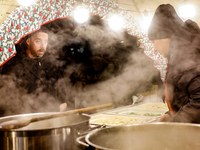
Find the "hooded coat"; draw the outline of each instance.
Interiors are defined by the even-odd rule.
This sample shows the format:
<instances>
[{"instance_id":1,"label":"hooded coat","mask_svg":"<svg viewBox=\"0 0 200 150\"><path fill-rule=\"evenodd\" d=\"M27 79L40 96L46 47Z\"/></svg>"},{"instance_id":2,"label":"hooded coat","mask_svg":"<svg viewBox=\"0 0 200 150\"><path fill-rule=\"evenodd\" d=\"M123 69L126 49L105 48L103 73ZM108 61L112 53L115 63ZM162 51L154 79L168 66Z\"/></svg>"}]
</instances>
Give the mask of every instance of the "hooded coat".
<instances>
[{"instance_id":1,"label":"hooded coat","mask_svg":"<svg viewBox=\"0 0 200 150\"><path fill-rule=\"evenodd\" d=\"M172 110L173 115L170 120L172 122L200 123L200 30L197 24L191 20L187 20L181 28L177 28L177 30L171 38L171 40L168 55L168 69L166 79L166 96L170 102Z\"/></svg>"}]
</instances>

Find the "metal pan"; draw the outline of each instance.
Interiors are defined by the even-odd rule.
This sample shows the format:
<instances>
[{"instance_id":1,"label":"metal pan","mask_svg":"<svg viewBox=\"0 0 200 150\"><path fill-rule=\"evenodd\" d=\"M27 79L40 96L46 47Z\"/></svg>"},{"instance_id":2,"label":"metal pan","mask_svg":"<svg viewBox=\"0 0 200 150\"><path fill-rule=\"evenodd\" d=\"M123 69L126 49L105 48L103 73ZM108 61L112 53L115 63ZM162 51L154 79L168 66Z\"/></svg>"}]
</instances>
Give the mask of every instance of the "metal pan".
<instances>
[{"instance_id":1,"label":"metal pan","mask_svg":"<svg viewBox=\"0 0 200 150\"><path fill-rule=\"evenodd\" d=\"M198 124L176 123L151 123L147 124L141 124L121 126L117 126L98 130L93 131L86 135L85 142L86 140L87 144L95 150L125 150L123 149L130 150L148 150L146 149L153 150L199 150L200 146L200 127Z\"/></svg>"}]
</instances>

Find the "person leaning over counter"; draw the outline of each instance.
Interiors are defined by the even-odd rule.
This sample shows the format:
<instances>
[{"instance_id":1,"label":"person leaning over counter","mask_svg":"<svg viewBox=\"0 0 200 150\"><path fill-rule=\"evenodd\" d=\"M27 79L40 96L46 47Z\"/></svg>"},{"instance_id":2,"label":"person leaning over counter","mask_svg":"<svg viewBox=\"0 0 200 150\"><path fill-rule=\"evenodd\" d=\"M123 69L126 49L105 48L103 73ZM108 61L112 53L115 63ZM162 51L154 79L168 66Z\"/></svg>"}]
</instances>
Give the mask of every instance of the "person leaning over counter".
<instances>
[{"instance_id":1,"label":"person leaning over counter","mask_svg":"<svg viewBox=\"0 0 200 150\"><path fill-rule=\"evenodd\" d=\"M43 90L40 92L45 92L49 94L54 97L58 96L57 95L57 91L55 87L56 82L60 77L59 71L55 64L50 60L54 59L49 55L46 52L48 41L48 30L44 28L41 27L41 29L26 36L25 38L26 48L24 49L17 50L17 54L1 67L2 71L1 72L2 75L8 75L13 74L17 77L16 83L17 87L20 87L26 89L28 94L36 93L39 87ZM64 105L66 108L66 104L60 106L60 110L63 111L64 109Z\"/></svg>"},{"instance_id":2,"label":"person leaning over counter","mask_svg":"<svg viewBox=\"0 0 200 150\"><path fill-rule=\"evenodd\" d=\"M180 19L175 10L173 6L169 4L161 4L156 10L148 30L148 36L150 40L154 43L154 50L159 52L166 58L168 62L168 66L166 78L165 89L165 95L166 99L169 109L169 111L162 116L159 121L168 122L166 121L173 122L198 123L200 123L200 31L199 27L194 21L188 20L184 22Z\"/></svg>"}]
</instances>

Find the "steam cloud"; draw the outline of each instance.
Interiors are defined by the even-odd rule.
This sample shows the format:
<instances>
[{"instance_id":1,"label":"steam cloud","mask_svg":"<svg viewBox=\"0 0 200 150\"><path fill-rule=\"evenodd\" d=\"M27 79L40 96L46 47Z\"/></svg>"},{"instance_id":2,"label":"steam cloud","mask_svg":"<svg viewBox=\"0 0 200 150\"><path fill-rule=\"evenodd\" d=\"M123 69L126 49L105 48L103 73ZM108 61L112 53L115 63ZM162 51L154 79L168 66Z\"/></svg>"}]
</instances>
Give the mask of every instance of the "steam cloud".
<instances>
[{"instance_id":1,"label":"steam cloud","mask_svg":"<svg viewBox=\"0 0 200 150\"><path fill-rule=\"evenodd\" d=\"M132 103L131 97L137 93L149 91L154 83L157 85L162 84L158 72L153 66L153 61L145 55L142 48L140 48L137 42L137 38L130 35L124 30L117 32L112 31L108 26L106 22L100 20L100 18L96 16L91 16L91 20L83 25L79 25L71 18L63 19L59 19L45 25L45 27L49 29L49 36L48 53L54 57L52 61L61 71L62 77L57 82L54 88L58 90L58 97L54 97L46 93L42 92L42 87L37 90L36 94L27 94L26 90L16 86L14 82L17 79L13 76L9 76L1 75L0 80L1 81L0 88L0 106L1 114L5 116L6 115L37 112L59 111L59 105L64 102L68 102L68 109L80 108L98 105L112 102L115 107ZM22 42L17 45L20 51L23 46L23 39Z\"/></svg>"}]
</instances>

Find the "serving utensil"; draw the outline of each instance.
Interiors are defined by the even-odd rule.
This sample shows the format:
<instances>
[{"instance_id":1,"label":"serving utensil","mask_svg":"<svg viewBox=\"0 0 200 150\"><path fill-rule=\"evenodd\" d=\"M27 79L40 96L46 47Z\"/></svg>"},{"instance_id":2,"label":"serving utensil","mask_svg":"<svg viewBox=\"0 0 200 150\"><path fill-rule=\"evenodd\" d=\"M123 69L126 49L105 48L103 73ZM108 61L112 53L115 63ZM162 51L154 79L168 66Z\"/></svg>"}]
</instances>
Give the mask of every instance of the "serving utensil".
<instances>
[{"instance_id":1,"label":"serving utensil","mask_svg":"<svg viewBox=\"0 0 200 150\"><path fill-rule=\"evenodd\" d=\"M53 118L60 117L73 114L79 113L83 113L85 112L94 110L99 109L110 107L112 106L112 103L108 103L108 104L101 105L90 107L78 109L68 111L64 112L61 112L53 114L45 115L47 116L34 117L30 119L31 118L22 118L20 119L7 121L0 124L0 130L5 129L17 129L28 125L32 122L36 122L39 121Z\"/></svg>"}]
</instances>

